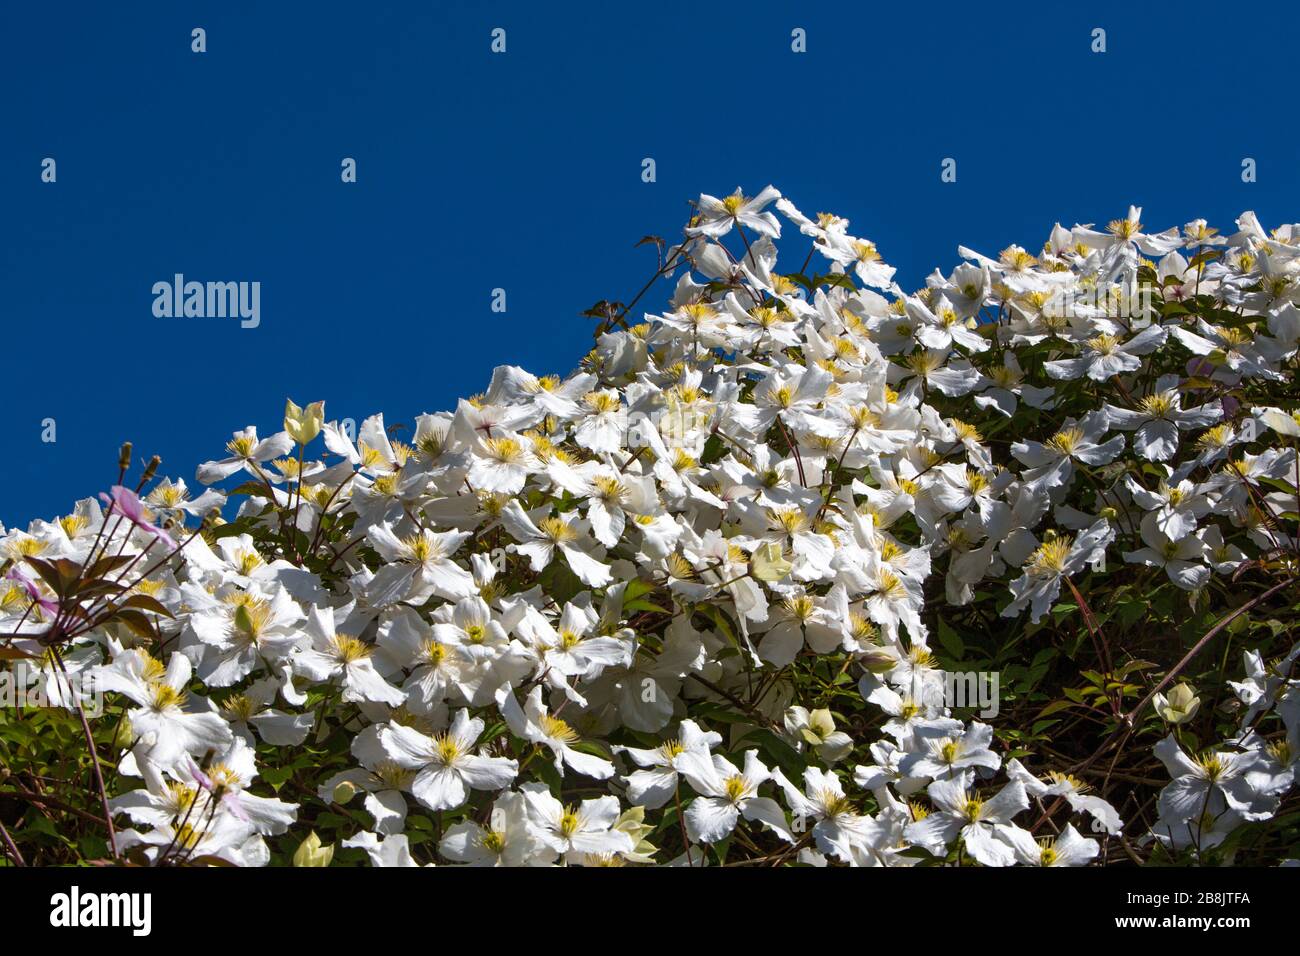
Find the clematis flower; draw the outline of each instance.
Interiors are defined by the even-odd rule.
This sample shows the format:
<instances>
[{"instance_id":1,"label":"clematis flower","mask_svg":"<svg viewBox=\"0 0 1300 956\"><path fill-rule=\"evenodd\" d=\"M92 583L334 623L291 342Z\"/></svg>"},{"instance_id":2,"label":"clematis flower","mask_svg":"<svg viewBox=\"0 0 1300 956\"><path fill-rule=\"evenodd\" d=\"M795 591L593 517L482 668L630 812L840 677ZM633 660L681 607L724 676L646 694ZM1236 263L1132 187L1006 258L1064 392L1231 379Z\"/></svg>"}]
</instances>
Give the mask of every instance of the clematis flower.
<instances>
[{"instance_id":1,"label":"clematis flower","mask_svg":"<svg viewBox=\"0 0 1300 956\"><path fill-rule=\"evenodd\" d=\"M1002 610L1002 616L1016 616L1029 604L1031 621L1036 622L1046 613L1059 593L1061 580L1080 572L1085 565L1094 561L1114 538L1115 532L1104 517L1090 527L1076 539L1066 536L1057 535L1046 540L1035 550L1024 567L1022 576L1011 583L1013 601Z\"/></svg>"},{"instance_id":2,"label":"clematis flower","mask_svg":"<svg viewBox=\"0 0 1300 956\"><path fill-rule=\"evenodd\" d=\"M1067 823L1059 835L1035 840L1028 831L1018 828L1009 828L999 833L999 838L1011 845L1016 861L1026 866L1059 867L1082 866L1097 858L1099 847L1096 840L1083 837L1071 824Z\"/></svg>"},{"instance_id":3,"label":"clematis flower","mask_svg":"<svg viewBox=\"0 0 1300 956\"><path fill-rule=\"evenodd\" d=\"M529 818L527 800L523 792L502 793L494 802L487 827L470 820L460 821L448 827L439 844L439 851L450 860L470 866L512 867L550 865L559 853L542 840Z\"/></svg>"},{"instance_id":4,"label":"clematis flower","mask_svg":"<svg viewBox=\"0 0 1300 956\"><path fill-rule=\"evenodd\" d=\"M563 855L567 861L581 863L589 857L599 858L611 854L629 853L636 848L631 836L615 827L620 815L617 798L609 795L584 800L576 805L564 805L540 785L530 784L522 788L526 811L533 831L542 842L555 852Z\"/></svg>"},{"instance_id":5,"label":"clematis flower","mask_svg":"<svg viewBox=\"0 0 1300 956\"><path fill-rule=\"evenodd\" d=\"M447 531L439 532L427 529L420 529L400 539L386 520L367 530L367 538L373 546L389 563L384 570L383 585L401 600L421 602L431 595L456 600L474 595L477 589L469 572L455 562L453 556L470 536L468 532Z\"/></svg>"},{"instance_id":6,"label":"clematis flower","mask_svg":"<svg viewBox=\"0 0 1300 956\"><path fill-rule=\"evenodd\" d=\"M534 571L540 573L552 562L557 551L564 557L571 570L585 584L592 587L605 586L611 579L610 567L595 559L583 545L582 533L586 526L568 515L557 515L543 518L537 523L523 511L518 502L511 500L501 512L502 525L516 542L512 547L515 551L528 557Z\"/></svg>"},{"instance_id":7,"label":"clematis flower","mask_svg":"<svg viewBox=\"0 0 1300 956\"><path fill-rule=\"evenodd\" d=\"M1125 561L1164 569L1170 580L1180 588L1191 591L1204 586L1211 574L1211 569L1202 563L1205 550L1204 543L1192 533L1180 539L1173 539L1160 529L1158 516L1149 513L1140 523L1140 534L1145 547L1122 554Z\"/></svg>"},{"instance_id":8,"label":"clematis flower","mask_svg":"<svg viewBox=\"0 0 1300 956\"><path fill-rule=\"evenodd\" d=\"M396 706L406 702L406 694L389 683L376 667L373 655L374 647L355 636L336 631L336 620L341 616L326 608L315 608L307 616L306 630L312 645L294 656L292 662L294 671L314 681L339 681L343 700L353 702L368 701Z\"/></svg>"},{"instance_id":9,"label":"clematis flower","mask_svg":"<svg viewBox=\"0 0 1300 956\"><path fill-rule=\"evenodd\" d=\"M758 758L758 750L749 750L744 754L744 772L721 756L704 754L697 751L686 751L675 757L674 766L699 795L687 807L685 817L689 839L705 843L716 843L732 832L741 818L760 822L788 842L795 842L782 811L774 799L758 796L758 788L772 777L772 773Z\"/></svg>"},{"instance_id":10,"label":"clematis flower","mask_svg":"<svg viewBox=\"0 0 1300 956\"><path fill-rule=\"evenodd\" d=\"M1016 780L1008 784L992 797L986 800L972 794L962 778L935 781L928 786L927 793L935 809L922 819L907 826L904 832L907 839L927 848L934 856L944 855L949 845L959 836L970 856L984 866L998 867L1011 865L1016 861L1013 845L1008 838L1014 827L1011 820L1029 805L1024 786Z\"/></svg>"},{"instance_id":11,"label":"clematis flower","mask_svg":"<svg viewBox=\"0 0 1300 956\"><path fill-rule=\"evenodd\" d=\"M715 732L702 730L693 720L687 719L681 722L677 737L668 740L657 748L649 749L620 746L614 748L614 753L626 753L641 768L626 777L628 801L654 811L662 806L672 797L678 786L679 775L675 766L676 757L689 750L709 755L712 748L722 744L722 736Z\"/></svg>"},{"instance_id":12,"label":"clematis flower","mask_svg":"<svg viewBox=\"0 0 1300 956\"><path fill-rule=\"evenodd\" d=\"M808 767L804 773L804 788L802 792L778 771L774 771L774 776L784 793L788 804L796 817L810 819L813 823L811 833L820 852L852 865L872 838L871 823L867 818L855 812L838 778L834 773L815 767Z\"/></svg>"},{"instance_id":13,"label":"clematis flower","mask_svg":"<svg viewBox=\"0 0 1300 956\"><path fill-rule=\"evenodd\" d=\"M579 734L563 719L548 713L542 701L542 687L534 687L521 708L511 688L507 686L498 690L496 697L498 707L512 733L528 742L544 746L553 753L555 770L563 776L565 765L582 774L600 780L615 774L612 762L576 749L573 745L579 742Z\"/></svg>"},{"instance_id":14,"label":"clematis flower","mask_svg":"<svg viewBox=\"0 0 1300 956\"><path fill-rule=\"evenodd\" d=\"M1130 476L1125 476L1125 484L1135 503L1153 516L1154 526L1171 540L1180 540L1196 532L1200 519L1211 511L1212 504L1202 488L1189 480L1176 481L1171 485L1172 472L1168 472L1168 477L1153 490L1146 489Z\"/></svg>"},{"instance_id":15,"label":"clematis flower","mask_svg":"<svg viewBox=\"0 0 1300 956\"><path fill-rule=\"evenodd\" d=\"M130 649L117 654L112 661L91 671L93 686L104 692L122 693L138 705L128 713L140 754L156 780L158 774L184 766L188 757L201 757L211 750L221 752L230 745L233 736L227 724L218 714L201 709L187 709L191 701L186 689L192 674L192 664L183 654L173 653L165 666L142 650Z\"/></svg>"},{"instance_id":16,"label":"clematis flower","mask_svg":"<svg viewBox=\"0 0 1300 956\"><path fill-rule=\"evenodd\" d=\"M1165 765L1173 780L1161 791L1158 806L1161 819L1170 822L1184 822L1207 811L1217 814L1228 808L1247 819L1262 819L1268 816L1273 802L1256 790L1251 771L1260 766L1262 759L1258 752L1210 751L1196 758L1189 757L1172 734L1155 745L1155 755Z\"/></svg>"},{"instance_id":17,"label":"clematis flower","mask_svg":"<svg viewBox=\"0 0 1300 956\"><path fill-rule=\"evenodd\" d=\"M1021 441L1013 443L1010 451L1021 462L1029 467L1023 474L1023 480L1036 488L1051 492L1068 486L1073 478L1076 462L1091 466L1104 465L1114 460L1124 448L1125 442L1122 435L1101 442L1109 427L1109 420L1105 412L1099 410L1086 415L1080 420L1069 419L1047 442Z\"/></svg>"},{"instance_id":18,"label":"clematis flower","mask_svg":"<svg viewBox=\"0 0 1300 956\"><path fill-rule=\"evenodd\" d=\"M1045 782L1029 772L1018 760L1013 758L1007 762L1006 768L1009 779L1023 783L1027 793L1042 801L1047 798L1064 797L1073 810L1091 815L1096 822L1094 829L1100 828L1109 834L1119 834L1124 826L1118 813L1110 803L1098 796L1087 793L1087 785L1073 776L1057 772L1049 772Z\"/></svg>"},{"instance_id":19,"label":"clematis flower","mask_svg":"<svg viewBox=\"0 0 1300 956\"><path fill-rule=\"evenodd\" d=\"M386 753L399 766L418 771L410 785L411 791L420 802L432 810L450 810L460 806L468 799L470 790L498 791L509 785L517 776L518 764L514 759L476 755L473 750L484 729L484 721L469 716L468 710L460 709L446 733L432 738L408 726L391 723L380 731L380 741Z\"/></svg>"},{"instance_id":20,"label":"clematis flower","mask_svg":"<svg viewBox=\"0 0 1300 956\"><path fill-rule=\"evenodd\" d=\"M1181 396L1177 388L1177 376L1163 376L1156 384L1156 390L1141 400L1138 409L1125 409L1109 404L1104 406L1111 427L1126 430L1135 430L1134 451L1151 461L1167 461L1178 451L1179 431L1210 426L1223 418L1223 407L1206 405L1185 410L1181 407Z\"/></svg>"},{"instance_id":21,"label":"clematis flower","mask_svg":"<svg viewBox=\"0 0 1300 956\"><path fill-rule=\"evenodd\" d=\"M1104 382L1118 374L1137 370L1141 365L1140 356L1148 354L1163 344L1168 333L1163 326L1151 325L1126 341L1104 333L1079 342L1082 354L1076 357L1045 362L1043 366L1049 376L1057 379L1072 380L1084 375L1095 381Z\"/></svg>"},{"instance_id":22,"label":"clematis flower","mask_svg":"<svg viewBox=\"0 0 1300 956\"><path fill-rule=\"evenodd\" d=\"M900 771L908 776L929 777L937 780L964 779L967 774L977 768L997 770L1002 760L988 748L994 734L991 726L974 721L969 727L956 734L947 733L942 725L936 727L918 726L913 740L918 749L904 757L899 764Z\"/></svg>"},{"instance_id":23,"label":"clematis flower","mask_svg":"<svg viewBox=\"0 0 1300 956\"><path fill-rule=\"evenodd\" d=\"M699 214L694 224L687 227L686 234L706 236L715 239L727 234L737 224L760 236L780 237L780 224L773 213L763 211L767 205L781 197L780 192L770 185L753 198L746 198L738 187L733 194L721 199L702 193L697 204Z\"/></svg>"},{"instance_id":24,"label":"clematis flower","mask_svg":"<svg viewBox=\"0 0 1300 956\"><path fill-rule=\"evenodd\" d=\"M175 549L176 543L166 531L152 523L152 514L144 505L134 491L119 484L112 487L112 497L101 493L100 498L109 506L108 515L118 514L140 529L153 535L169 549Z\"/></svg>"},{"instance_id":25,"label":"clematis flower","mask_svg":"<svg viewBox=\"0 0 1300 956\"><path fill-rule=\"evenodd\" d=\"M264 475L259 465L288 454L295 444L287 432L282 431L259 441L254 425L241 430L237 431L227 445L230 456L224 459L210 461L200 466L197 473L197 479L201 484L208 485L226 478L238 471L243 470L256 478Z\"/></svg>"}]
</instances>

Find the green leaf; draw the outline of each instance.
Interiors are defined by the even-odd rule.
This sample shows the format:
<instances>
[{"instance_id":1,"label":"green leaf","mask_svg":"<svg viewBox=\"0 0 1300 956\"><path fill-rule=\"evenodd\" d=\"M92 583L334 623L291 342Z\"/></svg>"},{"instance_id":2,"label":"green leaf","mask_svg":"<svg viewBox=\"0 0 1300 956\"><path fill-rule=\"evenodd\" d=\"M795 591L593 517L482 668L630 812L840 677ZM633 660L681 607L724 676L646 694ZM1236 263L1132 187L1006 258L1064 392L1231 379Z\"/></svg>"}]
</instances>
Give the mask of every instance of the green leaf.
<instances>
[{"instance_id":1,"label":"green leaf","mask_svg":"<svg viewBox=\"0 0 1300 956\"><path fill-rule=\"evenodd\" d=\"M670 615L670 610L647 600L641 599L624 602L624 610L631 611L644 611L665 613Z\"/></svg>"},{"instance_id":2,"label":"green leaf","mask_svg":"<svg viewBox=\"0 0 1300 956\"><path fill-rule=\"evenodd\" d=\"M153 612L169 619L173 617L170 611L156 599L148 595L142 594L134 594L127 598L120 606L126 608L138 608Z\"/></svg>"},{"instance_id":3,"label":"green leaf","mask_svg":"<svg viewBox=\"0 0 1300 956\"><path fill-rule=\"evenodd\" d=\"M1075 705L1075 701L1067 700L1054 700L1039 712L1039 719L1058 713L1063 710L1068 710Z\"/></svg>"},{"instance_id":4,"label":"green leaf","mask_svg":"<svg viewBox=\"0 0 1300 956\"><path fill-rule=\"evenodd\" d=\"M28 556L25 560L40 576L60 598L68 596L72 591L72 587L82 574L82 566L68 559L62 558L51 561Z\"/></svg>"},{"instance_id":5,"label":"green leaf","mask_svg":"<svg viewBox=\"0 0 1300 956\"><path fill-rule=\"evenodd\" d=\"M938 640L955 661L960 661L965 653L965 645L959 635L940 617L937 621Z\"/></svg>"},{"instance_id":6,"label":"green leaf","mask_svg":"<svg viewBox=\"0 0 1300 956\"><path fill-rule=\"evenodd\" d=\"M125 555L110 555L96 560L86 571L87 578L100 578L136 560L135 556L123 554Z\"/></svg>"},{"instance_id":7,"label":"green leaf","mask_svg":"<svg viewBox=\"0 0 1300 956\"><path fill-rule=\"evenodd\" d=\"M132 632L147 639L151 639L155 637L154 621L139 610L131 608L123 608L118 610L107 619L112 622L119 622L126 625Z\"/></svg>"}]
</instances>

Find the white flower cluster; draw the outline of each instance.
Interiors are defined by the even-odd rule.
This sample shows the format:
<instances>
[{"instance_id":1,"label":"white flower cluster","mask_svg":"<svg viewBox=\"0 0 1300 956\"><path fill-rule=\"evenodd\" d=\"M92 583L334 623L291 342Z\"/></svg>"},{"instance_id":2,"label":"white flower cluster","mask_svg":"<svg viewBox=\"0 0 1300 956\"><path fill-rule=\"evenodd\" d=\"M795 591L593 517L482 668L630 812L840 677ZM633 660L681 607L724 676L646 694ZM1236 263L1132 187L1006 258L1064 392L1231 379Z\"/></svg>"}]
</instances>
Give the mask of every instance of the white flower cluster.
<instances>
[{"instance_id":1,"label":"white flower cluster","mask_svg":"<svg viewBox=\"0 0 1300 956\"><path fill-rule=\"evenodd\" d=\"M233 435L226 457L200 466L198 482L242 481L238 514L227 524L211 512L225 496L166 479L141 496L118 486L107 509L88 499L70 516L0 538L9 569L0 630L41 661L56 696L61 666L128 700L120 775L140 782L111 803L132 825L117 841L156 862L212 859L259 866L306 811L362 820L344 841L380 865L714 864L726 858L892 866L939 860L995 865L1086 865L1123 841L1204 852L1244 823L1270 819L1291 787L1300 746L1300 683L1291 675L1300 642L1278 662L1248 652L1238 734L1190 754L1175 730L1154 749L1173 779L1158 797L1158 819L1134 827L1053 757L1010 756L989 723L960 719L931 644L934 606L981 608L987 632L1041 623L1084 577L1131 573L1148 587L1175 587L1185 609L1231 596L1241 579L1295 580L1298 418L1250 398L1293 388L1300 323L1300 226L1266 233L1249 213L1224 237L1199 220L1163 233L1144 233L1137 209L1105 230L1055 227L1039 255L1013 245L993 259L963 248L965 263L907 295L875 248L834 215L807 218L771 187L754 196L701 197L683 243L665 250L661 274L678 276L668 309L634 326L615 311L579 370L565 379L498 367L486 392L448 412L421 415L407 444L375 414L356 432L291 403L285 430L264 439L251 427ZM93 576L129 587L133 612L73 637L56 666L48 651L61 597L24 559L83 564L106 557ZM778 273L774 206L813 246L799 270ZM1098 646L1097 663L1112 666L1121 649ZM318 434L326 453L303 455Z\"/></svg>"}]
</instances>

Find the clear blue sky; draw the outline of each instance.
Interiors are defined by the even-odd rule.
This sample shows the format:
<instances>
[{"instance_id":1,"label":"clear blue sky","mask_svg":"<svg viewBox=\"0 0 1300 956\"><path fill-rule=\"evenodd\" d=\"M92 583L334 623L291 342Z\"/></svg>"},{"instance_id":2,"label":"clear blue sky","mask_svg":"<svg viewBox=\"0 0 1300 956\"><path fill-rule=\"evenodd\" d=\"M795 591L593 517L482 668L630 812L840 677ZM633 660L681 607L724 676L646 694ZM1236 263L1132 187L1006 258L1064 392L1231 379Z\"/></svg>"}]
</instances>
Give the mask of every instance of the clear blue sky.
<instances>
[{"instance_id":1,"label":"clear blue sky","mask_svg":"<svg viewBox=\"0 0 1300 956\"><path fill-rule=\"evenodd\" d=\"M652 250L632 246L645 233L674 236L694 195L775 184L807 212L836 211L876 243L909 288L934 266L951 267L959 242L993 253L1014 240L1037 247L1053 222L1108 221L1141 203L1147 225L1162 228L1202 215L1223 228L1249 207L1269 226L1300 218L1300 151L1292 113L1297 5L1106 3L1037 5L805 3L275 3L8 3L0 14L0 310L5 334L0 519L10 526L59 514L109 484L123 438L192 484L196 463L218 455L234 428L277 430L285 397L326 400L328 417L361 417L382 409L391 422L454 406L455 397L483 389L495 364L518 363L538 373L569 371L590 344L590 322L577 314L601 297L627 299L652 271ZM261 281L261 327L217 319L154 318L151 286L180 272L193 279ZM340 183L341 158L357 158L359 183ZM508 290L507 315L489 311L492 288ZM1108 52L1090 53L1091 28L1106 28ZM957 158L958 182L940 183L940 161ZM507 29L507 54L491 54L489 32ZM42 158L57 159L57 184L40 183ZM208 53L190 52L190 30L206 28ZM1258 160L1258 183L1240 182L1244 156ZM807 30L807 54L790 52L792 28ZM640 182L642 158L657 160L657 183ZM41 421L57 419L57 443L41 442Z\"/></svg>"}]
</instances>

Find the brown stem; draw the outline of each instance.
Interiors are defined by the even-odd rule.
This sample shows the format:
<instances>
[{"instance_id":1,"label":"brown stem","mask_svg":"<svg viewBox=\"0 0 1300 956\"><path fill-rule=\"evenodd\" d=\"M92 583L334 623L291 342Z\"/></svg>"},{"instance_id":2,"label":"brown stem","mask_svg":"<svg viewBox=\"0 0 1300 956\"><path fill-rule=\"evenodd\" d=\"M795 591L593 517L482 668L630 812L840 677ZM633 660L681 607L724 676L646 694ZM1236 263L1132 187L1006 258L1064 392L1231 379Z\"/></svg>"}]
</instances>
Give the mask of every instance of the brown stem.
<instances>
[{"instance_id":1,"label":"brown stem","mask_svg":"<svg viewBox=\"0 0 1300 956\"><path fill-rule=\"evenodd\" d=\"M43 807L71 814L83 820L100 826L104 826L104 820L100 817L41 793L36 793L20 787L15 786L13 790L0 790L0 796L16 796Z\"/></svg>"},{"instance_id":2,"label":"brown stem","mask_svg":"<svg viewBox=\"0 0 1300 956\"><path fill-rule=\"evenodd\" d=\"M2 822L0 822L0 840L3 840L7 852L14 862L15 866L20 867L26 866L25 860Z\"/></svg>"},{"instance_id":3,"label":"brown stem","mask_svg":"<svg viewBox=\"0 0 1300 956\"><path fill-rule=\"evenodd\" d=\"M687 833L683 815L680 797L680 782L678 782L674 792L674 796L677 815L685 850L688 866L694 867L689 837Z\"/></svg>"},{"instance_id":4,"label":"brown stem","mask_svg":"<svg viewBox=\"0 0 1300 956\"><path fill-rule=\"evenodd\" d=\"M69 695L75 704L85 738L99 795L105 823L107 829L110 852L114 859L118 857L116 835L97 751L91 730L79 697L74 691L57 647L51 646L50 650L58 669L67 681Z\"/></svg>"},{"instance_id":5,"label":"brown stem","mask_svg":"<svg viewBox=\"0 0 1300 956\"><path fill-rule=\"evenodd\" d=\"M1065 580L1079 606L1085 622L1105 672L1105 676L1110 677L1113 671L1113 665L1107 640L1091 608L1072 580L1067 576ZM1107 696L1117 717L1119 713L1119 705L1107 692Z\"/></svg>"},{"instance_id":6,"label":"brown stem","mask_svg":"<svg viewBox=\"0 0 1300 956\"><path fill-rule=\"evenodd\" d=\"M1258 595L1221 619L1199 639L1187 653L1143 699L1127 714L1122 718L1118 727L1088 758L1070 769L1070 774L1078 774L1090 767L1114 744L1121 744L1134 732L1136 717L1141 714L1159 692L1169 685L1209 642L1238 617L1297 581L1300 577L1292 576ZM1042 824L1065 800L1059 796L1034 825L1031 832L1038 829Z\"/></svg>"}]
</instances>

